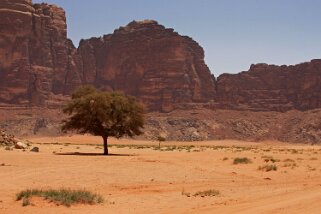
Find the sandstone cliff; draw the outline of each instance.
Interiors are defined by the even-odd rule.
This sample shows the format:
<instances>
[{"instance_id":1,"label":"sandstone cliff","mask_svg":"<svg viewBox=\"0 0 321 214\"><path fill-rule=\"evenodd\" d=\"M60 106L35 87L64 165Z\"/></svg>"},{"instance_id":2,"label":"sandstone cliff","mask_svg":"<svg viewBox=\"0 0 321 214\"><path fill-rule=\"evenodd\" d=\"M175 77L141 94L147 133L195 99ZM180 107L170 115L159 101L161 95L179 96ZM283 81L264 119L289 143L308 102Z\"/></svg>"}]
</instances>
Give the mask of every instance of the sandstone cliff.
<instances>
[{"instance_id":1,"label":"sandstone cliff","mask_svg":"<svg viewBox=\"0 0 321 214\"><path fill-rule=\"evenodd\" d=\"M54 102L58 99L53 95L64 94L68 89L67 76L71 74L74 69L72 55L74 48L71 41L67 39L67 31L65 13L63 9L53 5L43 4L32 4L31 0L5 0L0 3L0 70L0 102L4 103L40 105L45 106L50 105L50 102ZM77 77L72 78L77 79Z\"/></svg>"},{"instance_id":2,"label":"sandstone cliff","mask_svg":"<svg viewBox=\"0 0 321 214\"><path fill-rule=\"evenodd\" d=\"M187 103L207 102L213 98L215 94L215 86L214 79L204 61L204 53L202 48L194 41L190 38L181 36L172 29L168 29L154 21L147 20L139 22L133 21L126 26L115 30L113 34L81 41L78 51L82 59L83 65L80 71L83 75L84 82L92 84L99 88L106 90L119 90L137 97L146 104L149 110L171 111L180 104Z\"/></svg>"},{"instance_id":3,"label":"sandstone cliff","mask_svg":"<svg viewBox=\"0 0 321 214\"><path fill-rule=\"evenodd\" d=\"M278 111L286 111L291 109L306 110L318 108L321 108L321 60L313 60L310 62L304 63L292 66L280 66L261 64L252 65L249 71L236 74L224 74L218 77L217 84L217 95L216 99L222 108L233 109L263 110Z\"/></svg>"},{"instance_id":4,"label":"sandstone cliff","mask_svg":"<svg viewBox=\"0 0 321 214\"><path fill-rule=\"evenodd\" d=\"M30 1L25 0L1 1L0 20L0 70L0 102L5 103L44 106L53 106L82 84L92 84L103 90L119 90L137 97L144 102L149 111L170 111L182 104L205 102L212 100L215 94L215 81L204 61L204 51L195 41L188 37L181 36L172 29L168 29L154 21L133 22L116 30L113 34L87 40L82 40L77 50L67 37L65 13L63 9L53 5L43 4L34 4Z\"/></svg>"},{"instance_id":5,"label":"sandstone cliff","mask_svg":"<svg viewBox=\"0 0 321 214\"><path fill-rule=\"evenodd\" d=\"M67 30L65 13L63 9L53 5L43 4L32 4L32 0L1 0L0 5L0 104L8 104L30 106L55 107L63 104L73 90L84 84L91 84L102 90L119 90L136 97L144 103L149 111L169 112L175 109L188 109L201 107L264 111L285 111L293 109L304 110L321 108L321 59L293 66L279 66L263 64L252 65L249 71L236 74L224 74L215 79L204 62L204 51L197 43L188 37L180 35L172 29L168 29L154 21L134 21L125 26L115 30L112 34L102 36L81 41L77 50L67 36Z\"/></svg>"}]
</instances>

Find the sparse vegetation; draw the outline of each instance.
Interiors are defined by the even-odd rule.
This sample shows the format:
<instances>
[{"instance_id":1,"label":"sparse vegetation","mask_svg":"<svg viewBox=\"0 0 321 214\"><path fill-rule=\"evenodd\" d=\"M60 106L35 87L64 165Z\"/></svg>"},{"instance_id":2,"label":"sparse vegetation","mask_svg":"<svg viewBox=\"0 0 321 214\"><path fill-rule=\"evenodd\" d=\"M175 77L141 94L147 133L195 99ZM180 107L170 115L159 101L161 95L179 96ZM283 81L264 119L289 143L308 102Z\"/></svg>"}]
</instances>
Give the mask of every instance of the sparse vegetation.
<instances>
[{"instance_id":1,"label":"sparse vegetation","mask_svg":"<svg viewBox=\"0 0 321 214\"><path fill-rule=\"evenodd\" d=\"M212 197L217 196L221 193L217 190L211 189L210 190L200 191L197 192L192 195L190 192L187 192L183 189L181 193L184 196L189 197L193 196L194 197Z\"/></svg>"},{"instance_id":2,"label":"sparse vegetation","mask_svg":"<svg viewBox=\"0 0 321 214\"><path fill-rule=\"evenodd\" d=\"M196 197L198 196L203 197L212 197L217 196L221 193L217 190L210 189L210 190L203 191L199 191L192 195Z\"/></svg>"},{"instance_id":3,"label":"sparse vegetation","mask_svg":"<svg viewBox=\"0 0 321 214\"><path fill-rule=\"evenodd\" d=\"M183 195L187 197L190 197L191 195L191 193L187 192L185 192L184 188L181 193Z\"/></svg>"},{"instance_id":4,"label":"sparse vegetation","mask_svg":"<svg viewBox=\"0 0 321 214\"><path fill-rule=\"evenodd\" d=\"M284 163L283 166L284 167L292 167L293 168L297 166L296 163L292 162L286 162L288 163Z\"/></svg>"},{"instance_id":5,"label":"sparse vegetation","mask_svg":"<svg viewBox=\"0 0 321 214\"><path fill-rule=\"evenodd\" d=\"M265 166L261 166L257 169L259 170L268 172L271 171L277 171L277 166L275 165L263 165Z\"/></svg>"},{"instance_id":6,"label":"sparse vegetation","mask_svg":"<svg viewBox=\"0 0 321 214\"><path fill-rule=\"evenodd\" d=\"M279 159L275 159L272 157L267 157L269 158L265 158L264 160L266 163L270 162L275 163L276 162L280 162L280 160Z\"/></svg>"},{"instance_id":7,"label":"sparse vegetation","mask_svg":"<svg viewBox=\"0 0 321 214\"><path fill-rule=\"evenodd\" d=\"M248 164L253 162L249 159L250 158L245 157L243 158L235 158L233 162L233 164Z\"/></svg>"},{"instance_id":8,"label":"sparse vegetation","mask_svg":"<svg viewBox=\"0 0 321 214\"><path fill-rule=\"evenodd\" d=\"M298 154L298 151L294 149L292 149L291 152L291 154Z\"/></svg>"},{"instance_id":9,"label":"sparse vegetation","mask_svg":"<svg viewBox=\"0 0 321 214\"><path fill-rule=\"evenodd\" d=\"M270 159L274 157L271 156L264 155L260 157L263 159Z\"/></svg>"},{"instance_id":10,"label":"sparse vegetation","mask_svg":"<svg viewBox=\"0 0 321 214\"><path fill-rule=\"evenodd\" d=\"M16 200L18 201L22 200L22 206L27 206L31 204L30 199L35 196L43 198L48 201L56 203L58 205L63 205L68 207L73 204L79 203L82 204L90 204L103 203L104 199L100 195L94 194L88 191L84 190L75 190L65 189L55 190L51 189L47 190L32 189L28 189L20 192L16 195Z\"/></svg>"},{"instance_id":11,"label":"sparse vegetation","mask_svg":"<svg viewBox=\"0 0 321 214\"><path fill-rule=\"evenodd\" d=\"M309 171L316 171L316 168L312 167L309 165L307 167Z\"/></svg>"},{"instance_id":12,"label":"sparse vegetation","mask_svg":"<svg viewBox=\"0 0 321 214\"><path fill-rule=\"evenodd\" d=\"M296 162L292 159L284 159L283 162Z\"/></svg>"}]
</instances>

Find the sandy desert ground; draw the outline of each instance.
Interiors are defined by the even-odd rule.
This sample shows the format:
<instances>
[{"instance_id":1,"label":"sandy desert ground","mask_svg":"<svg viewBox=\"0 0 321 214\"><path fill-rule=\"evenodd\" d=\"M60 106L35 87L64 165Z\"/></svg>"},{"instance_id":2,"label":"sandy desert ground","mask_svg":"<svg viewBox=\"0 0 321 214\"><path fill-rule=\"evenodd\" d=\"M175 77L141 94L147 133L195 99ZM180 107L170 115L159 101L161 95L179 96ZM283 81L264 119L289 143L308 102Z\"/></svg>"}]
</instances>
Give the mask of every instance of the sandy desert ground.
<instances>
[{"instance_id":1,"label":"sandy desert ground","mask_svg":"<svg viewBox=\"0 0 321 214\"><path fill-rule=\"evenodd\" d=\"M171 142L162 143L161 151L157 149L158 142L126 140L110 140L110 151L111 155L107 157L99 155L102 151L101 138L86 136L74 136L54 138L30 138L32 145L41 148L39 153L18 150L6 151L0 147L0 213L69 213L245 213L321 213L321 146L283 144L276 142L267 142L257 143L233 141L221 141L185 143ZM69 207L59 206L39 200L34 201L34 206L22 207L21 201L15 201L15 193L28 188L60 188L85 189L102 195L105 199L104 204L94 205L78 205ZM211 197L193 196L197 191L219 190L219 195ZM234 158L250 158L253 163L233 165ZM257 169L267 164L277 166L277 170L268 172Z\"/></svg>"}]
</instances>

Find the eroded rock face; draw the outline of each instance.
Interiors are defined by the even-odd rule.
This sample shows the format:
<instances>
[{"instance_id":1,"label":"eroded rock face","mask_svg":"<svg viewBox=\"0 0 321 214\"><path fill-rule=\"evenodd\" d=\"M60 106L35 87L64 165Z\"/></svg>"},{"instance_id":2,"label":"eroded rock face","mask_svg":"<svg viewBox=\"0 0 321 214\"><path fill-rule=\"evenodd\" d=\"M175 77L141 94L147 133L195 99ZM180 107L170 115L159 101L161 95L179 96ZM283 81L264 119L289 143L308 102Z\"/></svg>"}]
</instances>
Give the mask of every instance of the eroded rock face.
<instances>
[{"instance_id":1,"label":"eroded rock face","mask_svg":"<svg viewBox=\"0 0 321 214\"><path fill-rule=\"evenodd\" d=\"M281 111L286 111L291 109L306 110L318 108L321 108L321 60L313 60L310 62L304 63L292 66L280 66L261 64L252 65L249 71L236 74L224 74L218 77L217 84L217 101L221 107L229 109L239 109Z\"/></svg>"},{"instance_id":2,"label":"eroded rock face","mask_svg":"<svg viewBox=\"0 0 321 214\"><path fill-rule=\"evenodd\" d=\"M183 103L206 102L214 98L215 92L215 81L204 61L204 53L202 48L194 41L190 38L181 36L172 29L168 29L154 21L146 21L138 22L134 21L130 23L125 27L121 27L112 34L99 38L95 38L81 41L78 51L83 60L83 65L82 70L84 82L92 84L101 89L108 90L119 90L131 95L138 97L147 106L149 110L171 111L178 105Z\"/></svg>"},{"instance_id":3,"label":"eroded rock face","mask_svg":"<svg viewBox=\"0 0 321 214\"><path fill-rule=\"evenodd\" d=\"M82 40L78 49L73 46L72 42L68 40L65 13L63 9L56 6L45 4L34 4L30 1L23 0L1 1L0 20L0 70L0 103L6 103L42 106L55 106L76 88L84 84L92 84L98 88L106 91L117 90L138 97L146 106L149 111L171 111L181 104L199 102L207 102L215 96L215 81L204 61L204 53L202 48L190 38L181 36L172 29L168 29L154 21L132 22L125 27L120 27L113 34L87 40Z\"/></svg>"},{"instance_id":4,"label":"eroded rock face","mask_svg":"<svg viewBox=\"0 0 321 214\"><path fill-rule=\"evenodd\" d=\"M73 90L84 84L91 84L100 89L108 91L116 90L135 96L145 104L148 111L170 112L175 109L187 109L203 107L247 110L280 111L286 111L292 109L307 110L321 107L321 59L293 66L279 66L263 64L252 65L249 71L236 74L223 74L215 81L204 61L204 50L194 41L188 37L180 35L172 29L166 28L155 21L147 20L138 22L134 21L125 26L115 30L113 34L81 41L78 50L67 37L67 30L65 13L63 9L53 5L43 4L32 4L32 0L1 0L0 5L0 104L29 105L45 107L56 107L63 104Z\"/></svg>"},{"instance_id":5,"label":"eroded rock face","mask_svg":"<svg viewBox=\"0 0 321 214\"><path fill-rule=\"evenodd\" d=\"M64 94L69 90L66 76L73 72L73 62L71 54L75 49L72 44L67 38L67 32L65 13L63 9L56 6L45 4L33 4L28 0L3 0L0 4L0 102L4 103L40 105L45 106L56 101L55 95Z\"/></svg>"}]
</instances>

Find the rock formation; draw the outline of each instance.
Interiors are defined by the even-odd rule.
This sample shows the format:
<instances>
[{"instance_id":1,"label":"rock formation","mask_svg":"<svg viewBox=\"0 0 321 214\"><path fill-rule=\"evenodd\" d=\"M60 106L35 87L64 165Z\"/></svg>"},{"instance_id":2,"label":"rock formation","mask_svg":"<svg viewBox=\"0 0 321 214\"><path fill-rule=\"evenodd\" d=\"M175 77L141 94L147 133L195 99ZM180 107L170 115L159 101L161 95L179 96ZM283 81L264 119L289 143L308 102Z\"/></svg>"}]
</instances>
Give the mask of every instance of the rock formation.
<instances>
[{"instance_id":1,"label":"rock formation","mask_svg":"<svg viewBox=\"0 0 321 214\"><path fill-rule=\"evenodd\" d=\"M0 146L13 146L18 143L18 142L13 135L11 135L7 134L4 130L0 129Z\"/></svg>"},{"instance_id":2,"label":"rock formation","mask_svg":"<svg viewBox=\"0 0 321 214\"><path fill-rule=\"evenodd\" d=\"M66 82L69 76L72 76L73 66L72 54L75 50L71 41L67 39L67 31L65 13L63 9L53 5L43 4L32 4L31 0L4 0L0 2L0 102L4 103L23 104L29 104L45 106L56 100L54 95L65 94L68 90L69 83Z\"/></svg>"},{"instance_id":3,"label":"rock formation","mask_svg":"<svg viewBox=\"0 0 321 214\"><path fill-rule=\"evenodd\" d=\"M194 41L188 37L181 36L172 29L168 29L154 21L147 20L139 22L134 21L130 23L125 27L121 27L112 34L99 38L94 38L87 40L81 40L78 52L83 60L83 65L80 73L84 74L83 78L84 82L92 84L99 88L106 90L119 90L131 95L138 97L151 110L171 111L181 103L207 102L213 98L215 94L215 88L214 79L204 61L204 53L202 48Z\"/></svg>"},{"instance_id":4,"label":"rock formation","mask_svg":"<svg viewBox=\"0 0 321 214\"><path fill-rule=\"evenodd\" d=\"M81 41L78 50L73 47L71 41L67 39L65 12L61 8L46 4L36 4L32 5L31 1L23 0L1 1L0 20L1 31L0 36L0 82L0 103L29 104L40 106L50 106L63 97L82 84L92 84L103 90L119 90L131 95L137 96L151 110L170 111L177 107L176 104L200 102L206 102L213 99L215 92L214 79L204 61L204 53L202 48L190 38L181 36L172 29L168 29L154 21L132 22L125 27L119 28L111 35Z\"/></svg>"},{"instance_id":5,"label":"rock formation","mask_svg":"<svg viewBox=\"0 0 321 214\"><path fill-rule=\"evenodd\" d=\"M115 30L113 34L81 41L77 50L67 36L67 30L65 14L63 9L53 5L43 4L32 4L32 0L1 0L0 5L0 104L9 104L29 106L56 107L63 103L74 89L84 84L91 84L102 90L118 90L137 97L144 103L149 111L169 112L175 109L185 109L203 107L246 110L285 111L292 109L307 110L321 107L321 59L293 66L279 66L262 64L252 65L249 71L236 74L223 74L216 80L209 70L204 61L204 50L194 41L188 37L179 35L172 29L168 29L154 21L134 21L125 26Z\"/></svg>"},{"instance_id":6,"label":"rock formation","mask_svg":"<svg viewBox=\"0 0 321 214\"><path fill-rule=\"evenodd\" d=\"M313 60L310 62L304 63L292 66L281 66L261 64L252 65L249 71L236 74L224 74L218 77L217 84L217 101L223 108L232 109L264 110L277 111L286 111L291 109L306 110L318 108L321 108L321 60Z\"/></svg>"}]
</instances>

